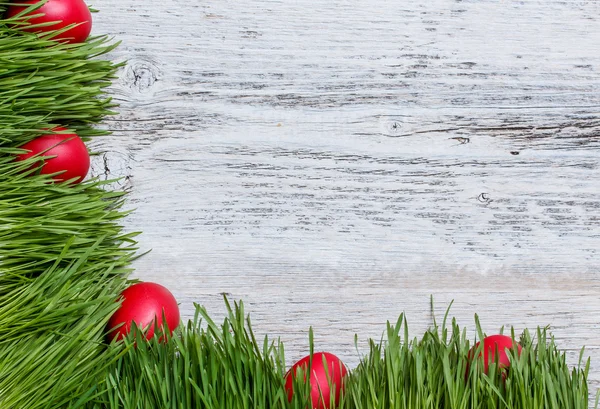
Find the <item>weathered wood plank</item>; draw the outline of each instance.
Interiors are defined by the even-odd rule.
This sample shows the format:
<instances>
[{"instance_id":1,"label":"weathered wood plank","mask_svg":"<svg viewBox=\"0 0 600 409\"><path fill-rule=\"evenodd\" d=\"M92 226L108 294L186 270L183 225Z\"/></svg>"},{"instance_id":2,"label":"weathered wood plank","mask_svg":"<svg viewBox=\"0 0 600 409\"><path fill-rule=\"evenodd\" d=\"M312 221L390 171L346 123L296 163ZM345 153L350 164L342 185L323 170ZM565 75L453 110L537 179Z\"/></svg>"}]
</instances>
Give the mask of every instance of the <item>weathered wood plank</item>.
<instances>
[{"instance_id":1,"label":"weathered wood plank","mask_svg":"<svg viewBox=\"0 0 600 409\"><path fill-rule=\"evenodd\" d=\"M138 277L167 284L180 299L186 317L192 313L192 300L205 304L218 315L223 313L221 292L246 301L258 331L282 336L293 360L306 352L308 326L315 326L317 347L334 351L352 365L358 361L352 336L379 338L387 321L406 311L415 337L432 322L428 296L434 295L438 317L453 298L453 312L463 325L473 326L472 315L479 312L485 331L494 332L502 325L515 325L517 329L549 324L574 364L581 345L593 359L592 386L600 383L600 284L598 277L600 238L600 23L600 3L593 1L431 1L418 3L375 1L211 1L181 5L171 0L139 3L104 0L96 17L96 31L112 33L124 42L111 57L128 62L111 91L121 106L119 115L106 123L115 135L94 145L104 154L95 162L94 173L104 177L128 176L122 183L131 188L130 205L138 209L127 220L129 230L143 230L141 246L154 251L137 262Z\"/></svg>"}]
</instances>

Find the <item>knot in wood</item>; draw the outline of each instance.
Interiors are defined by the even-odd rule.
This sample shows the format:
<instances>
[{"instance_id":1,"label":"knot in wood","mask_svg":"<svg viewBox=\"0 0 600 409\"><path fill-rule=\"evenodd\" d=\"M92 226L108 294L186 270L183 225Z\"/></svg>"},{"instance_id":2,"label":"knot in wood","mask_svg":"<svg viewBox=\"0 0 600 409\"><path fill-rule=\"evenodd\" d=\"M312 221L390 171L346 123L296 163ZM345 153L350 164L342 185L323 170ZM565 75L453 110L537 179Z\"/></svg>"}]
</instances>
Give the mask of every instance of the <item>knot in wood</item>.
<instances>
[{"instance_id":1,"label":"knot in wood","mask_svg":"<svg viewBox=\"0 0 600 409\"><path fill-rule=\"evenodd\" d=\"M482 203L489 203L493 200L489 197L491 196L487 193L483 192L477 198L478 201Z\"/></svg>"},{"instance_id":2,"label":"knot in wood","mask_svg":"<svg viewBox=\"0 0 600 409\"><path fill-rule=\"evenodd\" d=\"M395 121L390 121L387 123L386 130L389 136L393 137L398 136L401 134L403 127L402 123L400 121L394 120Z\"/></svg>"},{"instance_id":3,"label":"knot in wood","mask_svg":"<svg viewBox=\"0 0 600 409\"><path fill-rule=\"evenodd\" d=\"M159 79L159 69L152 63L145 61L132 61L128 66L125 78L129 87L140 93L147 92Z\"/></svg>"}]
</instances>

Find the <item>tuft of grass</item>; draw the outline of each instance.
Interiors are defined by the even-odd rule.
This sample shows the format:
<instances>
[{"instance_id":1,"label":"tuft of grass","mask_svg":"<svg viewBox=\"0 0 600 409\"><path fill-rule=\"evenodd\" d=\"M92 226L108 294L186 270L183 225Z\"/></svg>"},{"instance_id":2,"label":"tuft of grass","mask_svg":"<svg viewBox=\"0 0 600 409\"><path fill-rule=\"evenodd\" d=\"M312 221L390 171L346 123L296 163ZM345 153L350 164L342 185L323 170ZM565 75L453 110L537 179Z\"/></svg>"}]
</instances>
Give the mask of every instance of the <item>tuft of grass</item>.
<instances>
[{"instance_id":1,"label":"tuft of grass","mask_svg":"<svg viewBox=\"0 0 600 409\"><path fill-rule=\"evenodd\" d=\"M495 408L520 409L588 409L588 387L589 359L584 362L582 349L578 366L571 369L566 363L565 353L558 350L554 338L549 335L547 328L537 328L534 338L527 329L522 334L519 342L523 348L520 356L514 349L508 353L512 364L506 371L500 370L495 363L491 364L488 373L484 373L482 359L469 359L469 350L476 344L476 339L471 343L466 334L466 329L461 330L453 318L449 329L445 318L441 328L434 324L420 339L408 337L408 326L402 315L395 324L387 323L386 338L378 343L370 340L370 351L349 378L342 408L381 409L466 409L474 408L489 409ZM479 339L484 337L476 315L475 323ZM483 348L483 342L475 351L474 356L479 356ZM515 340L514 329L510 332Z\"/></svg>"},{"instance_id":2,"label":"tuft of grass","mask_svg":"<svg viewBox=\"0 0 600 409\"><path fill-rule=\"evenodd\" d=\"M482 360L469 360L468 354L473 344L453 319L448 329L445 318L441 328L435 324L420 338L409 339L406 320L402 314L395 324L388 323L384 336L380 341L369 340L370 350L346 379L339 409L490 409L495 408L520 409L588 409L588 382L589 362L582 359L576 368L568 368L564 352L560 352L545 328L538 328L533 338L528 330L519 338L523 349L521 355L510 353L511 367L503 373L492 363L488 374L484 374ZM87 407L91 409L192 408L238 409L247 408L277 408L304 409L310 406L310 385L299 375L294 385L295 391L292 401L288 402L283 382L285 371L284 348L280 341L272 342L266 337L260 342L255 338L249 317L245 317L243 302L231 304L225 299L228 315L221 326L216 325L203 307L196 305L196 318L185 327L178 329L169 342L159 342L160 332L148 343L139 334L130 336L125 343L110 345L124 355L109 369L104 391ZM310 354L314 351L311 330L309 338ZM484 336L476 320L479 338Z\"/></svg>"},{"instance_id":3,"label":"tuft of grass","mask_svg":"<svg viewBox=\"0 0 600 409\"><path fill-rule=\"evenodd\" d=\"M147 342L139 331L135 331L122 343L112 344L111 349L121 351L122 357L110 367L106 379L104 392L87 407L96 409L107 408L138 409L163 408L288 408L287 396L284 392L283 376L285 364L283 347L280 342L270 342L267 336L260 343L254 335L249 318L245 318L243 303L227 304L229 315L219 327L203 307L196 305L196 317L183 328L179 328L168 342L158 341L164 336L159 328L155 328L155 337Z\"/></svg>"},{"instance_id":4,"label":"tuft of grass","mask_svg":"<svg viewBox=\"0 0 600 409\"><path fill-rule=\"evenodd\" d=\"M92 37L87 42L79 44L68 44L52 41L53 31L40 35L20 31L11 21L0 19L0 148L14 147L19 146L42 134L44 129L51 129L57 126L67 126L84 138L108 134L93 127L107 115L113 114L114 103L111 98L105 95L104 89L110 85L120 64L99 58L114 49L119 44L110 41L107 36ZM0 1L0 10L11 3ZM1 153L9 153L4 149Z\"/></svg>"},{"instance_id":5,"label":"tuft of grass","mask_svg":"<svg viewBox=\"0 0 600 409\"><path fill-rule=\"evenodd\" d=\"M52 409L77 407L92 398L99 390L107 367L119 355L103 346L105 326L109 317L118 306L116 301L126 282L135 250L135 235L123 233L119 223L126 213L121 211L123 192L107 192L103 183L93 180L76 186L51 183L49 177L29 168L40 160L14 162L14 155L21 152L18 147L56 126L68 127L85 138L107 133L93 128L101 119L111 114L112 102L104 93L119 65L98 58L116 47L105 37L96 37L83 44L61 44L50 40L52 33L41 36L22 32L12 26L12 21L0 19L0 406L4 409ZM0 2L0 10L5 8L8 2Z\"/></svg>"}]
</instances>

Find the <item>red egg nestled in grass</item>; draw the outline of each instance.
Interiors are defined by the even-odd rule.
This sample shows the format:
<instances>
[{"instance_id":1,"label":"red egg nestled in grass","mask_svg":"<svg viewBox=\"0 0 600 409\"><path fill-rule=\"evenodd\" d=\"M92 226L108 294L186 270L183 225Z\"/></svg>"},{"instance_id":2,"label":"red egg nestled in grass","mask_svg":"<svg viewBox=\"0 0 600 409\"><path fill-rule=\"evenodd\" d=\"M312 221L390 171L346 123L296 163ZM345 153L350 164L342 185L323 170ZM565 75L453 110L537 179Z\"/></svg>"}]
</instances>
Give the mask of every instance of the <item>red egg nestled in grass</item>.
<instances>
[{"instance_id":1,"label":"red egg nestled in grass","mask_svg":"<svg viewBox=\"0 0 600 409\"><path fill-rule=\"evenodd\" d=\"M61 40L70 43L80 43L85 41L88 37L91 31L92 25L92 15L86 3L82 0L49 0L39 8L26 15L27 16L40 15L26 20L32 25L49 24L44 26L38 27L20 26L22 30L32 32L43 32L59 30L71 25L76 25L52 39ZM9 6L6 12L5 19L14 17L25 10L32 5L40 3L40 0L15 0L13 5Z\"/></svg>"},{"instance_id":2,"label":"red egg nestled in grass","mask_svg":"<svg viewBox=\"0 0 600 409\"><path fill-rule=\"evenodd\" d=\"M329 409L331 404L331 400L334 395L335 406L339 403L340 396L343 390L343 380L347 373L347 369L340 359L331 353L323 352L313 354L312 359L311 372L309 380L310 384L312 407L315 409ZM292 401L294 380L297 375L298 368L302 368L303 373L306 375L310 361L310 355L303 358L293 365L285 376L285 387L290 401Z\"/></svg>"},{"instance_id":3,"label":"red egg nestled in grass","mask_svg":"<svg viewBox=\"0 0 600 409\"><path fill-rule=\"evenodd\" d=\"M510 362L507 351L511 351L516 344L518 353L520 355L523 348L515 342L513 340L510 336L502 335L494 335L483 338L483 353L484 369L485 373L488 373L489 366L494 363L497 363L498 369L505 370L510 366ZM473 358L481 342L477 342L473 348L469 352L468 356L470 360ZM496 357L496 351L498 355Z\"/></svg>"},{"instance_id":4,"label":"red egg nestled in grass","mask_svg":"<svg viewBox=\"0 0 600 409\"><path fill-rule=\"evenodd\" d=\"M155 283L147 282L143 282L132 285L122 292L122 303L120 307L109 320L108 327L110 331L108 335L109 341L112 341L115 337L119 340L125 337L131 330L134 322L139 329L143 330L146 337L149 341L153 337L156 323L162 331L166 331L165 322L170 334L179 325L180 319L179 307L175 298L169 290L163 286Z\"/></svg>"},{"instance_id":5,"label":"red egg nestled in grass","mask_svg":"<svg viewBox=\"0 0 600 409\"><path fill-rule=\"evenodd\" d=\"M63 181L74 179L73 183L78 183L82 181L88 173L90 166L90 157L86 146L79 136L74 133L61 133L59 134L49 134L43 135L21 146L20 149L28 150L29 152L17 156L17 160L21 161L36 156L44 158L44 162L40 170L40 174L51 174L61 172L52 178L57 181ZM52 130L58 132L66 131L66 129L60 127Z\"/></svg>"}]
</instances>

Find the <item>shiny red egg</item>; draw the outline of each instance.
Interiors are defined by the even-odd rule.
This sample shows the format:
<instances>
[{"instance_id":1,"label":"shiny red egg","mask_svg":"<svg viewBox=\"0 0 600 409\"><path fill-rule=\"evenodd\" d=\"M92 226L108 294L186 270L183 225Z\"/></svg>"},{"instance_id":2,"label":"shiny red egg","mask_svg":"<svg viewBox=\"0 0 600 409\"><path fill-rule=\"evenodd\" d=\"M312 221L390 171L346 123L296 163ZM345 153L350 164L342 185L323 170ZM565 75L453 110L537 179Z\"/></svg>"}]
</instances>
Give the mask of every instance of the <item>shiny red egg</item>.
<instances>
[{"instance_id":1,"label":"shiny red egg","mask_svg":"<svg viewBox=\"0 0 600 409\"><path fill-rule=\"evenodd\" d=\"M92 15L86 3L82 0L48 0L44 5L28 14L33 15L43 14L42 16L31 18L26 21L33 25L47 23L56 23L47 26L39 27L32 27L20 26L22 30L32 32L44 32L62 29L73 24L78 25L52 38L56 40L62 40L69 43L80 43L85 41L90 34L92 27ZM40 0L15 0L15 5L9 6L6 12L5 19L10 19L25 10L30 6L23 6L22 4L32 5L40 2Z\"/></svg>"},{"instance_id":2,"label":"shiny red egg","mask_svg":"<svg viewBox=\"0 0 600 409\"><path fill-rule=\"evenodd\" d=\"M79 136L74 133L62 133L60 134L49 134L43 135L19 147L21 149L28 150L29 152L17 156L17 160L24 160L35 156L46 157L40 171L41 174L51 174L61 172L52 178L57 181L63 181L74 179L73 183L78 183L82 181L88 173L90 166L90 157L86 146ZM53 131L58 132L66 131L66 128L54 128Z\"/></svg>"},{"instance_id":3,"label":"shiny red egg","mask_svg":"<svg viewBox=\"0 0 600 409\"><path fill-rule=\"evenodd\" d=\"M498 368L502 370L507 369L510 365L510 361L507 352L513 349L515 345L520 356L522 349L521 345L516 344L510 336L502 335L491 335L493 336L488 336L483 339L483 350L484 370L486 374L490 365L497 362ZM481 342L478 342L469 352L469 358L472 359ZM496 358L496 352L497 351L498 355Z\"/></svg>"},{"instance_id":4,"label":"shiny red egg","mask_svg":"<svg viewBox=\"0 0 600 409\"><path fill-rule=\"evenodd\" d=\"M145 335L148 340L154 336L155 323L159 323L158 327L165 331L164 324L166 324L170 333L179 325L180 319L179 307L175 298L171 292L163 286L155 283L147 282L143 282L132 285L122 292L122 303L120 307L109 320L108 327L109 331L108 336L109 341L115 339L119 340L126 336L131 330L134 322L138 328L143 330Z\"/></svg>"},{"instance_id":5,"label":"shiny red egg","mask_svg":"<svg viewBox=\"0 0 600 409\"><path fill-rule=\"evenodd\" d=\"M341 360L333 354L326 352L313 353L310 378L311 400L313 409L330 409L332 398L333 396L336 407L339 401L343 388L344 377L347 375L347 369ZM309 355L296 362L290 369L285 376L285 386L288 396L288 400L292 401L293 391L293 384L299 368L306 372L311 361Z\"/></svg>"}]
</instances>

